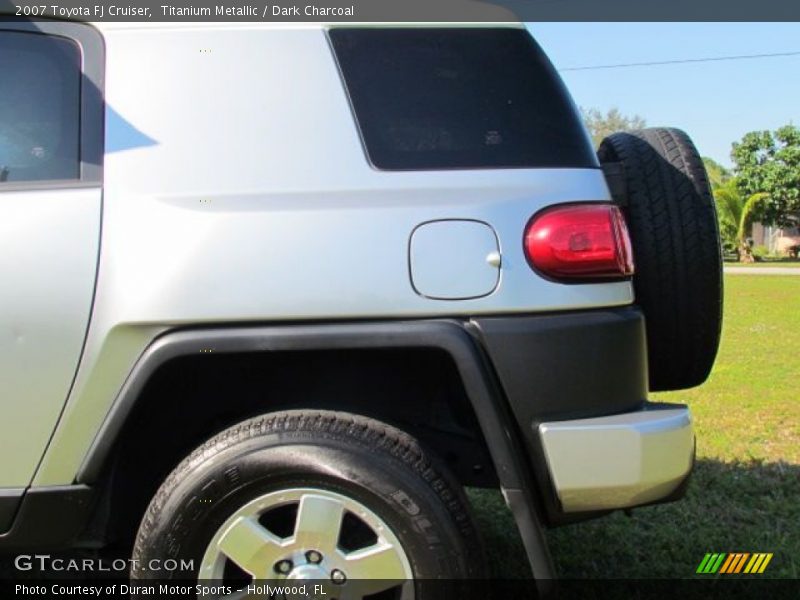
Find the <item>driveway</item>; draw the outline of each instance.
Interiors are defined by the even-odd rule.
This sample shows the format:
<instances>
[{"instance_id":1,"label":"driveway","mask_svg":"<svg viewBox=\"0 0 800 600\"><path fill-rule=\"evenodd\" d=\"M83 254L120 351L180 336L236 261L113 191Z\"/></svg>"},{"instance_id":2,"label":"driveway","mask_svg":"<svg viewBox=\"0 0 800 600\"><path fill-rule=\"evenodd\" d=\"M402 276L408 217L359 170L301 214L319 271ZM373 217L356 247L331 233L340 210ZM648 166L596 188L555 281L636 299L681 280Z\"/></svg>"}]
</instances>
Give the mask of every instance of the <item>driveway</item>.
<instances>
[{"instance_id":1,"label":"driveway","mask_svg":"<svg viewBox=\"0 0 800 600\"><path fill-rule=\"evenodd\" d=\"M794 267L766 267L762 268L754 267L747 267L725 266L723 270L727 274L761 275L791 275L800 276L800 268Z\"/></svg>"}]
</instances>

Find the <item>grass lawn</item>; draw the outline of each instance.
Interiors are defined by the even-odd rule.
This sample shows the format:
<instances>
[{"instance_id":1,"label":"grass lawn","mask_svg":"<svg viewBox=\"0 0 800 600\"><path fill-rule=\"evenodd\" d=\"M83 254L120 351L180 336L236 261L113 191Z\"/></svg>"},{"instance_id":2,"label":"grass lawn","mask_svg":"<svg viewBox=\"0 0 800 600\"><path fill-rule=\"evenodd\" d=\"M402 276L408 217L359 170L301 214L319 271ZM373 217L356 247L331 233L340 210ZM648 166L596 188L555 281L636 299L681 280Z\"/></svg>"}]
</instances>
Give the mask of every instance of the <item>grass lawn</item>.
<instances>
[{"instance_id":1,"label":"grass lawn","mask_svg":"<svg viewBox=\"0 0 800 600\"><path fill-rule=\"evenodd\" d=\"M774 552L774 557L765 574L777 578L800 578L800 368L800 276L727 276L722 346L709 382L693 390L652 395L655 400L690 404L695 419L698 461L686 497L677 503L637 509L630 518L619 512L597 520L551 530L548 535L559 575L572 578L601 578L692 577L705 552ZM470 495L485 537L495 576L510 578L530 576L513 521L498 492L471 490Z\"/></svg>"}]
</instances>

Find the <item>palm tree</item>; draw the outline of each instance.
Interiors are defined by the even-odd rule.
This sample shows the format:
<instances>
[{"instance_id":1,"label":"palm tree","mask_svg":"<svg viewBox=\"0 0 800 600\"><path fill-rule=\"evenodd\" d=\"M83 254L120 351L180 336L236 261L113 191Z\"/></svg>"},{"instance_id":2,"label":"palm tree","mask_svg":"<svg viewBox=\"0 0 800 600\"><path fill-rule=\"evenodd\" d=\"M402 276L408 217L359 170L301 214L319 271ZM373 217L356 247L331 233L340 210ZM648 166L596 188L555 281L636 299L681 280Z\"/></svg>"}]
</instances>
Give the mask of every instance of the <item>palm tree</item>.
<instances>
[{"instance_id":1,"label":"palm tree","mask_svg":"<svg viewBox=\"0 0 800 600\"><path fill-rule=\"evenodd\" d=\"M765 193L758 193L752 194L745 198L737 187L735 178L732 178L715 187L713 191L719 217L721 238L730 243L734 244L741 262L753 262L753 257L750 246L747 241L751 234L754 217L759 206L769 195Z\"/></svg>"}]
</instances>

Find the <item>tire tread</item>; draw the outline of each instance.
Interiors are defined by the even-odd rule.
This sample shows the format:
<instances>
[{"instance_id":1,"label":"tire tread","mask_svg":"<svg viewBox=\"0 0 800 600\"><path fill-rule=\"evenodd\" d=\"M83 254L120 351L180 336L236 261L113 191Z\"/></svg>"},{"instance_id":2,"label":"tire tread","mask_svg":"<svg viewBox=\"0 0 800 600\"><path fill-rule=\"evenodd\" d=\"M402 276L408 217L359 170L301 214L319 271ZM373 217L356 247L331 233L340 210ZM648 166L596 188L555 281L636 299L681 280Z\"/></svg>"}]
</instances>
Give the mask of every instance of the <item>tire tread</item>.
<instances>
[{"instance_id":1,"label":"tire tread","mask_svg":"<svg viewBox=\"0 0 800 600\"><path fill-rule=\"evenodd\" d=\"M690 138L683 131L673 128L651 128L637 131L612 134L603 141L598 152L601 162L618 161L623 164L628 202L626 210L637 268L634 283L637 302L643 307L646 319L650 388L654 391L682 389L699 385L708 377L716 355L721 331L722 302L721 254L715 206L704 165Z\"/></svg>"}]
</instances>

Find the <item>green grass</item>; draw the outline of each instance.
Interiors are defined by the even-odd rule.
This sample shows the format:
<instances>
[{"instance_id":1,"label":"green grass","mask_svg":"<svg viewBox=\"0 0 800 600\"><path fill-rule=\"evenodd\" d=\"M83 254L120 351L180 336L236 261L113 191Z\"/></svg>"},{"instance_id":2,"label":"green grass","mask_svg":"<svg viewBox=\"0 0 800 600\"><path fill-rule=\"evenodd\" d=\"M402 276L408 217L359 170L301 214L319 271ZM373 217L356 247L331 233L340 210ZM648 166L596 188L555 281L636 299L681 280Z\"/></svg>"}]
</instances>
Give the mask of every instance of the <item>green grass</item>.
<instances>
[{"instance_id":1,"label":"green grass","mask_svg":"<svg viewBox=\"0 0 800 600\"><path fill-rule=\"evenodd\" d=\"M722 345L709 382L693 390L652 395L655 400L690 404L695 420L698 460L686 497L677 503L636 509L630 518L619 512L600 519L551 530L547 535L560 576L574 578L692 577L705 552L774 552L774 557L765 574L771 577L800 579L800 276L743 277L729 276L725 280L725 316ZM470 494L485 538L494 575L510 578L526 577L530 575L513 521L498 492L471 490Z\"/></svg>"}]
</instances>

